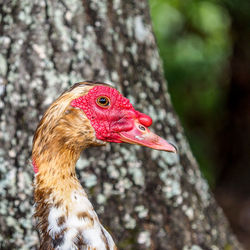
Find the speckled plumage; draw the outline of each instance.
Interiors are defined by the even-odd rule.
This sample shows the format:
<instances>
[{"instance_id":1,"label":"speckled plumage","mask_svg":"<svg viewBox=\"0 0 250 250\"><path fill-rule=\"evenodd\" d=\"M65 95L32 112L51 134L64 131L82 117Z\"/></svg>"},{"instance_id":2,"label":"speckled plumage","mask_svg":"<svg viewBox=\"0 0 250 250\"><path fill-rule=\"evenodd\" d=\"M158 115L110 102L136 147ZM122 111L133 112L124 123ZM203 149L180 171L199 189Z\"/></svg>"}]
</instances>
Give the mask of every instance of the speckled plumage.
<instances>
[{"instance_id":1,"label":"speckled plumage","mask_svg":"<svg viewBox=\"0 0 250 250\"><path fill-rule=\"evenodd\" d=\"M89 83L76 85L67 92L63 94L52 104L44 115L38 127L35 135L32 156L34 167L36 170L34 188L35 186L34 196L36 204L35 207L35 216L38 222L38 228L41 238L41 242L40 249L105 249L116 249L116 248L111 236L101 224L85 192L76 177L75 170L75 164L79 156L82 149L90 145L102 145L106 143L95 139L94 132L92 127L87 119L83 119L85 114L80 110L70 106L70 102L74 99L87 93L93 86Z\"/></svg>"}]
</instances>

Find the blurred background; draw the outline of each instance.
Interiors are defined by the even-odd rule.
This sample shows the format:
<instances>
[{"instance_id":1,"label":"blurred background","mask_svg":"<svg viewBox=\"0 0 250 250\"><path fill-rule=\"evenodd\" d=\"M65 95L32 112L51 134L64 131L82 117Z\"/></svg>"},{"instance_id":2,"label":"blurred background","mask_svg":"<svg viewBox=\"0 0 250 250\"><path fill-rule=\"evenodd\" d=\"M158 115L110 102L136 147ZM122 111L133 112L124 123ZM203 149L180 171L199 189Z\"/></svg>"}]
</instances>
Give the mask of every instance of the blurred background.
<instances>
[{"instance_id":1,"label":"blurred background","mask_svg":"<svg viewBox=\"0 0 250 250\"><path fill-rule=\"evenodd\" d=\"M212 0L208 1L196 0L150 0L152 21L164 67L166 77L173 104L180 118L194 154L219 203L224 210L232 226L240 241L245 245L246 249L250 249L250 144L250 14L250 0Z\"/></svg>"}]
</instances>

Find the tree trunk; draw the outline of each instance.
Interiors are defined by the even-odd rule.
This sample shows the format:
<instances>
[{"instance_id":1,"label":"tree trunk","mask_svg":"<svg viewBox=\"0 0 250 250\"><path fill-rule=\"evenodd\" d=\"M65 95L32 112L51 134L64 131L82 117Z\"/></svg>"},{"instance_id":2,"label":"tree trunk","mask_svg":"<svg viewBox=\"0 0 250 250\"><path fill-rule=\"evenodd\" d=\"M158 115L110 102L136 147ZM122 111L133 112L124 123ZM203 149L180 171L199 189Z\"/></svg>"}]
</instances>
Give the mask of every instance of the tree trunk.
<instances>
[{"instance_id":1,"label":"tree trunk","mask_svg":"<svg viewBox=\"0 0 250 250\"><path fill-rule=\"evenodd\" d=\"M161 64L152 29L147 1L77 0L40 0L34 1L24 0L22 1L2 1L0 10L1 14L0 96L1 121L0 175L1 173L0 190L1 199L0 208L0 249L37 249L39 241L32 217L33 210L32 189L33 170L29 163L33 133L44 110L61 92L76 82L84 80L94 80L104 82L113 82L132 102L139 110L151 116L154 121L153 126L157 133L175 143L180 152L176 155L129 145L110 145L105 148L90 149L84 152L78 163L78 174L83 185L87 190L96 210L107 229L112 232L115 241L120 249L241 249L232 233L222 211L217 205L209 190L206 182L201 176L196 162L193 157L178 120L173 110L163 77Z\"/></svg>"}]
</instances>

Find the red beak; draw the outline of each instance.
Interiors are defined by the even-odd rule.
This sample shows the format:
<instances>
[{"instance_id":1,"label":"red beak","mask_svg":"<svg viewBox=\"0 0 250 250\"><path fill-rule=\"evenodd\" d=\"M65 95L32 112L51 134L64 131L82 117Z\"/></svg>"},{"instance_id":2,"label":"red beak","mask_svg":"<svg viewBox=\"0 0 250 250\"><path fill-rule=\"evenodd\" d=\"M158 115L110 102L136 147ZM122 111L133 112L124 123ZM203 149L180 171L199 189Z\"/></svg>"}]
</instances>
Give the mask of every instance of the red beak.
<instances>
[{"instance_id":1,"label":"red beak","mask_svg":"<svg viewBox=\"0 0 250 250\"><path fill-rule=\"evenodd\" d=\"M138 120L135 120L134 123L133 129L128 131L120 132L119 133L120 137L119 139L123 142L145 146L153 149L171 152L176 153L177 151L176 147L169 143L165 140L152 132L146 127L141 124L140 124Z\"/></svg>"}]
</instances>

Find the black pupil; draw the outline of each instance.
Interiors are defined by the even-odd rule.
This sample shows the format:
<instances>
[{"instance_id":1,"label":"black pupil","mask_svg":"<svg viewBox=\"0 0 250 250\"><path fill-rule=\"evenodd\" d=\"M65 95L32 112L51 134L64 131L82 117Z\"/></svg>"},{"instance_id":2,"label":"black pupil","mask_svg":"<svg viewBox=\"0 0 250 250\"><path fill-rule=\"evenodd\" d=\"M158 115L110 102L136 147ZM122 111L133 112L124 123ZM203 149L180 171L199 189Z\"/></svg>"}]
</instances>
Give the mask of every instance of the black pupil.
<instances>
[{"instance_id":1,"label":"black pupil","mask_svg":"<svg viewBox=\"0 0 250 250\"><path fill-rule=\"evenodd\" d=\"M108 105L109 103L107 99L108 98L102 97L100 98L99 99L99 103L103 105Z\"/></svg>"}]
</instances>

